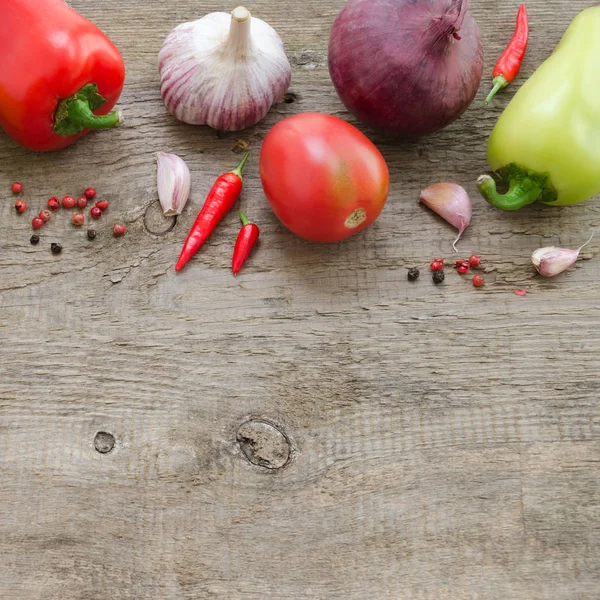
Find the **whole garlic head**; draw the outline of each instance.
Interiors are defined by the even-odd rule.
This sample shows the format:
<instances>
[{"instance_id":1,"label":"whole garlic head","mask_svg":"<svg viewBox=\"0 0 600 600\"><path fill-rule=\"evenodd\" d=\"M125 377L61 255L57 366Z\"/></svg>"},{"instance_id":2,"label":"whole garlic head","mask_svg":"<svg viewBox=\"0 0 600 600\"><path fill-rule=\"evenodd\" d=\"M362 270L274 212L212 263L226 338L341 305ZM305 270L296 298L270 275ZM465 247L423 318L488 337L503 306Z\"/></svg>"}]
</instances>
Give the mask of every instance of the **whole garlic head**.
<instances>
[{"instance_id":1,"label":"whole garlic head","mask_svg":"<svg viewBox=\"0 0 600 600\"><path fill-rule=\"evenodd\" d=\"M159 54L159 68L161 79L161 94L166 107L178 119L190 124L206 124L218 130L239 131L255 124L264 118L274 103L281 99L291 82L291 67L285 53L282 41L274 29L262 20L253 17L245 7L238 7L230 15L222 12L212 13L196 21L179 25L167 37Z\"/></svg>"}]
</instances>

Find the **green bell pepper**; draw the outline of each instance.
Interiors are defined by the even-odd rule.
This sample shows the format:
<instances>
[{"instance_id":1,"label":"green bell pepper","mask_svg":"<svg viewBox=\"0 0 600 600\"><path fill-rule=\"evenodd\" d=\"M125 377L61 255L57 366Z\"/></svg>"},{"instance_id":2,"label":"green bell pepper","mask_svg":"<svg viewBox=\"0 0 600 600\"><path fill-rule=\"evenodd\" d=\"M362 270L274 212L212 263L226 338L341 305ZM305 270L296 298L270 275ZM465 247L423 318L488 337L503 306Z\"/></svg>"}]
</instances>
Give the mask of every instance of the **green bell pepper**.
<instances>
[{"instance_id":1,"label":"green bell pepper","mask_svg":"<svg viewBox=\"0 0 600 600\"><path fill-rule=\"evenodd\" d=\"M583 11L574 19L554 53L545 61L517 93L500 118L489 139L487 153L489 165L509 187L506 194L498 194L494 179L485 175L478 179L478 189L489 203L503 210L517 210L536 201L552 205L570 205L585 201L600 192L600 7L593 7Z\"/></svg>"}]
</instances>

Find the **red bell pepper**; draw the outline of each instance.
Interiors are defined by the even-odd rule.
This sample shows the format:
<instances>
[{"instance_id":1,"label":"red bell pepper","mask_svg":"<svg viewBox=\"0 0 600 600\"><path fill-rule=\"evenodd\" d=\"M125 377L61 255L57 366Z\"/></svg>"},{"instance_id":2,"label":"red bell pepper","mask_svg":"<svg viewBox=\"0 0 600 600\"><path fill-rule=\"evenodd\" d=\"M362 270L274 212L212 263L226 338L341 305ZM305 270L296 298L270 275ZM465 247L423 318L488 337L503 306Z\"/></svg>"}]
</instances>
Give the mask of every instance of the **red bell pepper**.
<instances>
[{"instance_id":1,"label":"red bell pepper","mask_svg":"<svg viewBox=\"0 0 600 600\"><path fill-rule=\"evenodd\" d=\"M91 130L115 127L122 122L121 111L111 112L124 88L125 68L121 55L115 46L96 26L72 9L62 0L0 0L0 125L15 141L29 149L37 151L55 150L66 147Z\"/></svg>"}]
</instances>

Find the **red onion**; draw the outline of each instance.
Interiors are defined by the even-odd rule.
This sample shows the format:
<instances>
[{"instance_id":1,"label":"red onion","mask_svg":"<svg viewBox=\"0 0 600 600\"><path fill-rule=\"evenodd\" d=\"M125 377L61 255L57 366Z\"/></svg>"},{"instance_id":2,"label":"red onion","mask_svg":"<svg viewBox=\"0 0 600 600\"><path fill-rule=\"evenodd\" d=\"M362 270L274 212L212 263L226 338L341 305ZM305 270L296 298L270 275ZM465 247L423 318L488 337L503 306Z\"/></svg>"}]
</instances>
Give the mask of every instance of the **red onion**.
<instances>
[{"instance_id":1,"label":"red onion","mask_svg":"<svg viewBox=\"0 0 600 600\"><path fill-rule=\"evenodd\" d=\"M387 134L401 136L417 136L430 134L447 126L462 114L475 98L483 74L483 50L477 23L467 10L469 0L349 0L336 19L331 34L329 49L329 66L332 79L341 100L354 115L374 129Z\"/></svg>"}]
</instances>

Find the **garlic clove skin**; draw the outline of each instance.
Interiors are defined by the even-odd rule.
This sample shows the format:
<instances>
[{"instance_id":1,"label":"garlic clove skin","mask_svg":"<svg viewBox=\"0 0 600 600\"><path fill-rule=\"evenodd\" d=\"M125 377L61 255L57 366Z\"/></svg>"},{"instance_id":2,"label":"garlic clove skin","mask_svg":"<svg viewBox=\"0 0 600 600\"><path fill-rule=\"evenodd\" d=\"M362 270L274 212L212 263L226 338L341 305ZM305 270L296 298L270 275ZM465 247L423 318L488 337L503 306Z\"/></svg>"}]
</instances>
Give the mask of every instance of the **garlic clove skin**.
<instances>
[{"instance_id":1,"label":"garlic clove skin","mask_svg":"<svg viewBox=\"0 0 600 600\"><path fill-rule=\"evenodd\" d=\"M456 244L460 239L463 233L469 225L472 217L472 204L469 196L465 189L459 185L452 183L442 182L430 186L421 192L420 202L435 212L459 231L458 237L453 244L454 251L457 251Z\"/></svg>"},{"instance_id":2,"label":"garlic clove skin","mask_svg":"<svg viewBox=\"0 0 600 600\"><path fill-rule=\"evenodd\" d=\"M176 155L159 152L157 156L157 186L159 199L165 216L173 216L181 214L189 198L191 186L191 177L189 169L186 163Z\"/></svg>"},{"instance_id":3,"label":"garlic clove skin","mask_svg":"<svg viewBox=\"0 0 600 600\"><path fill-rule=\"evenodd\" d=\"M291 66L286 56L282 41L274 29L262 20L253 17L245 7L238 7L231 13L211 13L196 21L179 25L167 37L159 53L159 68L161 79L161 94L166 107L178 119L190 124L208 125L221 131L239 131L260 122L287 90L291 81Z\"/></svg>"},{"instance_id":4,"label":"garlic clove skin","mask_svg":"<svg viewBox=\"0 0 600 600\"><path fill-rule=\"evenodd\" d=\"M549 277L553 277L569 269L577 260L579 256L579 250L573 250L555 247L547 247L536 250L532 256L532 262L536 269L542 276Z\"/></svg>"}]
</instances>

